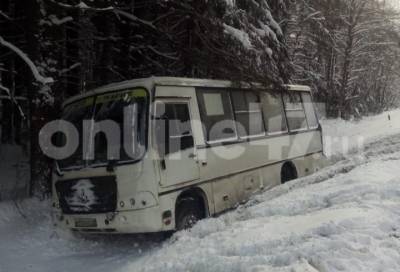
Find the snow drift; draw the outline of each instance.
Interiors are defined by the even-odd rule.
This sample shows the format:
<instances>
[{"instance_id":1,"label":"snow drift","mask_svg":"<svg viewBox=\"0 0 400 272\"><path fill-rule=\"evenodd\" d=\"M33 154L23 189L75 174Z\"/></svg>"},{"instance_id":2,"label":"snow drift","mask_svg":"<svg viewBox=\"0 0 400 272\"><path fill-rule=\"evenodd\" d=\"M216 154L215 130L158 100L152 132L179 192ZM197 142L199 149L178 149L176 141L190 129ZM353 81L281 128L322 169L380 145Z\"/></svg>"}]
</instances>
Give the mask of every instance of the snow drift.
<instances>
[{"instance_id":1,"label":"snow drift","mask_svg":"<svg viewBox=\"0 0 400 272\"><path fill-rule=\"evenodd\" d=\"M177 233L165 242L154 241L147 236L75 237L53 228L49 214L48 203L35 200L27 200L21 203L0 203L0 271L125 271L273 271L313 272L318 271L400 271L400 111L394 111L389 122L386 114L369 118L358 123L335 120L324 121L325 137L351 137L346 144L353 153L343 155L342 142L330 142L337 163L311 176L293 181L253 197L248 203L218 217L201 221L193 229ZM359 143L353 137L362 137L364 145L354 152Z\"/></svg>"}]
</instances>

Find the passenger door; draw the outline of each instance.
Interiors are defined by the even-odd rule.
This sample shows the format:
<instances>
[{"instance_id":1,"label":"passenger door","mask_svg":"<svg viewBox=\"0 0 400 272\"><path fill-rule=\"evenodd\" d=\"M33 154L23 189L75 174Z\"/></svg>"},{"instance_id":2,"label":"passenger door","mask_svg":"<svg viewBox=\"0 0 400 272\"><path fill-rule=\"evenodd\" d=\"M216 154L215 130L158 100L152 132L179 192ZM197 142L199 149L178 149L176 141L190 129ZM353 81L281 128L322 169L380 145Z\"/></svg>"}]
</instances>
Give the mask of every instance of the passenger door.
<instances>
[{"instance_id":1,"label":"passenger door","mask_svg":"<svg viewBox=\"0 0 400 272\"><path fill-rule=\"evenodd\" d=\"M156 141L156 146L159 156L159 163L161 180L160 182L162 187L166 187L180 184L196 180L200 177L199 168L192 129L190 113L189 99L166 99L158 99L155 104L156 106L154 117L155 121L154 137Z\"/></svg>"}]
</instances>

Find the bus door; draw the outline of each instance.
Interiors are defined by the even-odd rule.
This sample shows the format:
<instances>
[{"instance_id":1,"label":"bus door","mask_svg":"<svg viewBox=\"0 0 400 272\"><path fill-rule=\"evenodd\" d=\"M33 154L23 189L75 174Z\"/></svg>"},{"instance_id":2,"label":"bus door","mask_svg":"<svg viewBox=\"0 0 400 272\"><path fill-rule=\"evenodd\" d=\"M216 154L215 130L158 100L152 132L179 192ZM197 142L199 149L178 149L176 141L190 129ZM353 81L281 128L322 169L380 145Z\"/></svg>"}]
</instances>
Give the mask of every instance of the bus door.
<instances>
[{"instance_id":1,"label":"bus door","mask_svg":"<svg viewBox=\"0 0 400 272\"><path fill-rule=\"evenodd\" d=\"M160 173L160 183L162 187L166 187L181 184L199 179L200 174L196 149L192 129L189 99L172 99L165 98L161 99L156 99L154 119L155 120L154 133L155 145L158 152Z\"/></svg>"}]
</instances>

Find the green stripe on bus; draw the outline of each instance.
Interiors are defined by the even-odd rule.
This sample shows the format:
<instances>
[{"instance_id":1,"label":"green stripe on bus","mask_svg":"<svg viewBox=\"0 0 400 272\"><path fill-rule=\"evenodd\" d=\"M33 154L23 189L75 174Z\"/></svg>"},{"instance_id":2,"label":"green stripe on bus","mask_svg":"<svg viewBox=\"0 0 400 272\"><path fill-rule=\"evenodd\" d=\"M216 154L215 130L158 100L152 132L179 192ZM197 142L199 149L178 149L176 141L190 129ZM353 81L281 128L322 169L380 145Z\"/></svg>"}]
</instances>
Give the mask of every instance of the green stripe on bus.
<instances>
[{"instance_id":1,"label":"green stripe on bus","mask_svg":"<svg viewBox=\"0 0 400 272\"><path fill-rule=\"evenodd\" d=\"M94 97L88 97L70 105L71 106L74 108L81 108L88 107L92 106L94 101Z\"/></svg>"},{"instance_id":2,"label":"green stripe on bus","mask_svg":"<svg viewBox=\"0 0 400 272\"><path fill-rule=\"evenodd\" d=\"M147 94L146 90L142 89L134 89L136 90L131 90L120 92L111 93L100 95L98 96L96 100L96 104L106 103L107 102L114 101L122 99L133 98L147 97Z\"/></svg>"}]
</instances>

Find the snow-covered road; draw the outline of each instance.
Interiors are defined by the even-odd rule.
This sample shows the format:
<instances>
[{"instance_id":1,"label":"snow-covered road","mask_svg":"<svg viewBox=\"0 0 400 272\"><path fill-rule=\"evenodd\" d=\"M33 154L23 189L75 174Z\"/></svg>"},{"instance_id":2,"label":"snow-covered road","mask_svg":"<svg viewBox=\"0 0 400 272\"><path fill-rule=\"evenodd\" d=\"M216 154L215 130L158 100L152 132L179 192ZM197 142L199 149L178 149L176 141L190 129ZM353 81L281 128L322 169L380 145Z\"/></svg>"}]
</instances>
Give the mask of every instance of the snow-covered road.
<instances>
[{"instance_id":1,"label":"snow-covered road","mask_svg":"<svg viewBox=\"0 0 400 272\"><path fill-rule=\"evenodd\" d=\"M214 218L203 220L191 230L177 233L170 239L164 242L158 242L142 236L125 236L99 237L89 240L80 239L56 232L51 225L46 202L31 200L20 203L19 209L12 203L0 203L0 272L27 271L217 271L296 271L400 271L400 111L393 111L389 122L386 114L366 119L359 123L339 121L324 121L325 143L335 156L336 163L314 175L283 185L253 197L251 201L235 210ZM354 152L361 142L366 145ZM351 154L346 154L347 149L353 150Z\"/></svg>"}]
</instances>

